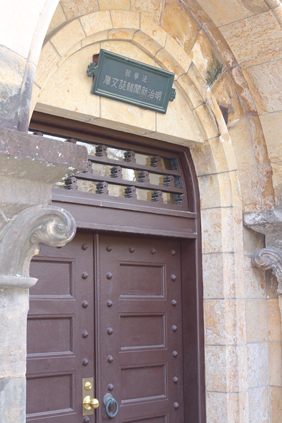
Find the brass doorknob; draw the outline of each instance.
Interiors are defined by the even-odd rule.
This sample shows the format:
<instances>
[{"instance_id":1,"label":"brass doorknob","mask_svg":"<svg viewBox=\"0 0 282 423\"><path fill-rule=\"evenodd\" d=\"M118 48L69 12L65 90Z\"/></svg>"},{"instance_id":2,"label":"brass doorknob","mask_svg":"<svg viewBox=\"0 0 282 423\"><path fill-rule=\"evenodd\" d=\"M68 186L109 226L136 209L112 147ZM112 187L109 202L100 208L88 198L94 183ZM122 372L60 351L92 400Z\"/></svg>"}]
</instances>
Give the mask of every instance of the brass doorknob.
<instances>
[{"instance_id":1,"label":"brass doorknob","mask_svg":"<svg viewBox=\"0 0 282 423\"><path fill-rule=\"evenodd\" d=\"M83 401L83 405L84 409L88 411L92 409L90 408L97 409L99 406L99 400L95 398L91 398L91 396L86 396Z\"/></svg>"}]
</instances>

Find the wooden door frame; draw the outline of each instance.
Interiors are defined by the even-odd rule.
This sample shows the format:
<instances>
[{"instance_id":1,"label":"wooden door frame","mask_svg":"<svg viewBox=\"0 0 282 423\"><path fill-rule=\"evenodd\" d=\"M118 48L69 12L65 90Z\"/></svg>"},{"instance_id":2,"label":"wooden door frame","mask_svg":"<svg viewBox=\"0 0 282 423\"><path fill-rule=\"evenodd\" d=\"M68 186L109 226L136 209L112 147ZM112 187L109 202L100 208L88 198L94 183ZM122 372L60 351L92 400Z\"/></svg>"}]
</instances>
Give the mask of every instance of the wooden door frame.
<instances>
[{"instance_id":1,"label":"wooden door frame","mask_svg":"<svg viewBox=\"0 0 282 423\"><path fill-rule=\"evenodd\" d=\"M102 142L106 139L110 139L117 143L128 143L146 148L152 148L170 153L179 153L182 167L183 167L190 211L180 212L150 209L145 207L137 207L108 202L102 202L96 199L90 199L80 193L71 193L64 190L54 189L52 195L52 204L68 210L76 219L78 228L100 233L129 234L152 237L178 238L181 242L181 249L183 306L183 348L185 352L184 356L184 417L185 423L206 423L205 374L203 299L201 231L200 214L200 199L196 173L190 151L187 147L163 142L156 140L62 118L35 112L32 118L30 126L30 131L43 131L47 133L87 140L95 140ZM150 220L150 225L141 228L137 226L128 225L128 214L138 217L142 215L143 221ZM155 229L154 225L159 214L163 214L175 227ZM106 212L112 215L113 209L120 223L107 221ZM190 284L191 279L196 283ZM148 219L144 218L144 213Z\"/></svg>"}]
</instances>

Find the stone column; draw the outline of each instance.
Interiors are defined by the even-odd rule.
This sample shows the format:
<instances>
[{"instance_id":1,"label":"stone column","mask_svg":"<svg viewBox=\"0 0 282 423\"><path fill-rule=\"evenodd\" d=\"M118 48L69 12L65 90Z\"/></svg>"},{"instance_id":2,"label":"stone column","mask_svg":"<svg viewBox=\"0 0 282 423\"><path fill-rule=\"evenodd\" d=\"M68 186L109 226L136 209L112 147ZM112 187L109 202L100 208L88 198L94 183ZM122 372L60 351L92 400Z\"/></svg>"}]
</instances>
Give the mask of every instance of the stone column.
<instances>
[{"instance_id":1,"label":"stone column","mask_svg":"<svg viewBox=\"0 0 282 423\"><path fill-rule=\"evenodd\" d=\"M26 419L25 409L26 405L26 336L27 314L29 306L29 290L38 280L29 276L29 267L32 256L38 253L38 244L43 243L53 246L63 246L72 239L75 234L76 226L73 218L67 211L51 206L51 189L53 184L74 174L86 170L87 152L86 148L70 143L65 143L51 139L26 134L1 128L0 133L0 423L24 423Z\"/></svg>"}]
</instances>

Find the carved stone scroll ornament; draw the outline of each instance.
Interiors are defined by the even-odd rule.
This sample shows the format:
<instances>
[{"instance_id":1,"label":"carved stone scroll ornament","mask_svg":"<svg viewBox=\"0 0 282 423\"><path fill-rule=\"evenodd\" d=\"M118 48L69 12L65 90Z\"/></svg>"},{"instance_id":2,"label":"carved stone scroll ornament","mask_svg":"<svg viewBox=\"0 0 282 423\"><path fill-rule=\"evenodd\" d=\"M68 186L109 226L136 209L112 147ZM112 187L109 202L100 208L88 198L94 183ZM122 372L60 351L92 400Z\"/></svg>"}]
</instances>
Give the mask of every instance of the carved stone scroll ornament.
<instances>
[{"instance_id":1,"label":"carved stone scroll ornament","mask_svg":"<svg viewBox=\"0 0 282 423\"><path fill-rule=\"evenodd\" d=\"M56 207L39 205L28 208L9 219L0 211L0 287L6 287L29 288L37 282L37 279L29 277L29 267L32 257L38 253L38 244L43 243L52 246L63 246L74 237L76 230L76 225L74 219L67 211Z\"/></svg>"},{"instance_id":2,"label":"carved stone scroll ornament","mask_svg":"<svg viewBox=\"0 0 282 423\"><path fill-rule=\"evenodd\" d=\"M278 295L282 295L282 251L278 249L273 247L274 248L264 248L256 251L252 258L252 265L260 270L272 270L272 273L276 276L278 283L278 287L277 291Z\"/></svg>"}]
</instances>

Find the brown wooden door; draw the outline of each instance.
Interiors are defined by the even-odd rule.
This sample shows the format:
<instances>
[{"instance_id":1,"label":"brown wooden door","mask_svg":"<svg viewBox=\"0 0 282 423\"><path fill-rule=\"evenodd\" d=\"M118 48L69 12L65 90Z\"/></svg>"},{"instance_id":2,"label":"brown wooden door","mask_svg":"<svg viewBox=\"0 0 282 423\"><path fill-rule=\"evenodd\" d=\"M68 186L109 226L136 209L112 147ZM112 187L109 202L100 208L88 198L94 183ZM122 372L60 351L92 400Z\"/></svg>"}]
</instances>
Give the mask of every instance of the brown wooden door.
<instances>
[{"instance_id":1,"label":"brown wooden door","mask_svg":"<svg viewBox=\"0 0 282 423\"><path fill-rule=\"evenodd\" d=\"M32 262L31 275L39 278L39 282L31 291L28 326L27 412L29 421L54 423L81 422L100 423L111 420L106 414L103 400L105 393L111 393L119 405L119 413L111 421L118 423L184 423L183 367L181 275L181 260L180 241L138 237L80 234L71 243L60 249L42 247L40 255ZM94 377L96 398L100 400L100 406L88 420L82 416L82 378Z\"/></svg>"}]
</instances>

